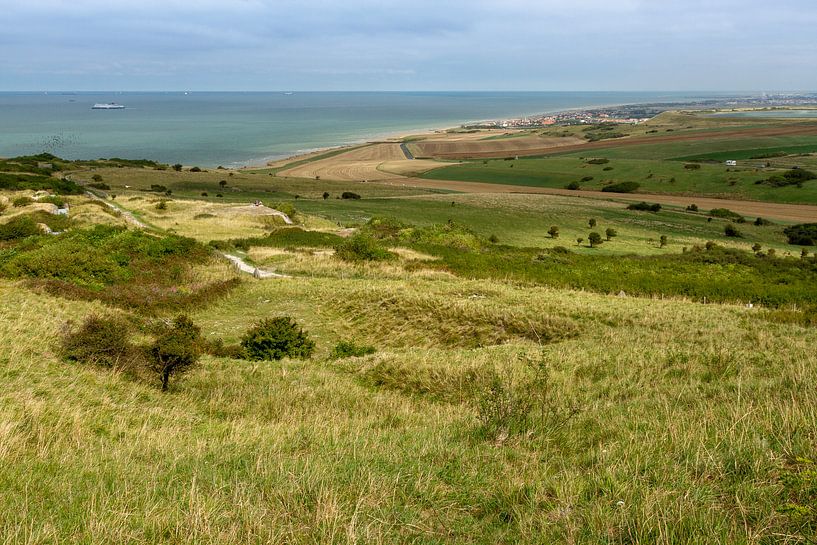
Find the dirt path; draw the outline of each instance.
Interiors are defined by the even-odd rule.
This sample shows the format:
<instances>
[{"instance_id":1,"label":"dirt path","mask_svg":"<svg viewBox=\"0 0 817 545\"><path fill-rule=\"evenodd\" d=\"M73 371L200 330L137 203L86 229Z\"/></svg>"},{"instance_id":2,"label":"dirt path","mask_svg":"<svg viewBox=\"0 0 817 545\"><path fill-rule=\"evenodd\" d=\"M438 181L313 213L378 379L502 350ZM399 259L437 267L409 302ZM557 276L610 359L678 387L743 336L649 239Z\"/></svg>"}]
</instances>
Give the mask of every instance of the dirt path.
<instances>
[{"instance_id":1,"label":"dirt path","mask_svg":"<svg viewBox=\"0 0 817 545\"><path fill-rule=\"evenodd\" d=\"M140 229L148 229L149 226L137 218L136 218L134 214L120 207L109 201L108 201L89 191L86 191L86 195L92 199L102 203L113 210L117 211L126 222Z\"/></svg>"},{"instance_id":2,"label":"dirt path","mask_svg":"<svg viewBox=\"0 0 817 545\"><path fill-rule=\"evenodd\" d=\"M291 278L287 275L281 274L261 269L248 264L240 257L229 254L220 254L234 264L237 270L244 273L250 274L259 279L272 278Z\"/></svg>"},{"instance_id":3,"label":"dirt path","mask_svg":"<svg viewBox=\"0 0 817 545\"><path fill-rule=\"evenodd\" d=\"M765 202L692 196L638 193L630 194L620 194L597 191L574 191L562 189L520 186L503 184L436 180L429 180L417 178L405 178L397 182L381 182L387 185L397 185L421 188L444 189L467 193L510 193L547 194L586 198L633 202L647 201L660 204L685 207L694 203L702 210L708 210L714 208L727 208L748 217L760 217L800 223L817 222L817 205L769 203Z\"/></svg>"}]
</instances>

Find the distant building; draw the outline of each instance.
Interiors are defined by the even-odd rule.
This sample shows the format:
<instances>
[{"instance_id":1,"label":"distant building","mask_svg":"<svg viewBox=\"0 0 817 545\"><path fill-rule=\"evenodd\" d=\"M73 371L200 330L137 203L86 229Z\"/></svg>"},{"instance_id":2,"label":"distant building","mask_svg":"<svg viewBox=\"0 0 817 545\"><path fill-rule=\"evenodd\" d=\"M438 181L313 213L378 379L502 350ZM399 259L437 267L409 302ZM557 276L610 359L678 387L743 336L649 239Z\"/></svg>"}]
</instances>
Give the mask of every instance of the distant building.
<instances>
[{"instance_id":1,"label":"distant building","mask_svg":"<svg viewBox=\"0 0 817 545\"><path fill-rule=\"evenodd\" d=\"M728 166L737 166L737 161L735 160L726 160L725 163Z\"/></svg>"}]
</instances>

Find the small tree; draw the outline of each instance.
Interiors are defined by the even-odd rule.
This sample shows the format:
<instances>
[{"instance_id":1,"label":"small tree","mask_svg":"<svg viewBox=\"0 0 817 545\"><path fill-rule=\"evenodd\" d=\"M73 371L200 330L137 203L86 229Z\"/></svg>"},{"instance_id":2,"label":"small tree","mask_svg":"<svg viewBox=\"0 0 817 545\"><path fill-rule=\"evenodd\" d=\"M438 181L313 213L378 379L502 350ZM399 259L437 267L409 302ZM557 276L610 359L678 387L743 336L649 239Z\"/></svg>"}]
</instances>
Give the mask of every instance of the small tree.
<instances>
[{"instance_id":1,"label":"small tree","mask_svg":"<svg viewBox=\"0 0 817 545\"><path fill-rule=\"evenodd\" d=\"M756 253L760 252L762 248L762 245L758 243L754 243L752 247L752 250Z\"/></svg>"},{"instance_id":2,"label":"small tree","mask_svg":"<svg viewBox=\"0 0 817 545\"><path fill-rule=\"evenodd\" d=\"M802 248L801 251L800 255L801 259L805 259L808 257L809 253L809 252L806 248Z\"/></svg>"},{"instance_id":3,"label":"small tree","mask_svg":"<svg viewBox=\"0 0 817 545\"><path fill-rule=\"evenodd\" d=\"M596 232L591 232L588 237L588 240L591 248L599 245L603 243L603 242L602 238L600 234Z\"/></svg>"},{"instance_id":4,"label":"small tree","mask_svg":"<svg viewBox=\"0 0 817 545\"><path fill-rule=\"evenodd\" d=\"M695 204L691 204L685 209L688 211L694 212L698 212L699 209L697 205Z\"/></svg>"},{"instance_id":5,"label":"small tree","mask_svg":"<svg viewBox=\"0 0 817 545\"><path fill-rule=\"evenodd\" d=\"M92 180L95 182L100 182L104 179L103 178L100 174L95 174L92 176Z\"/></svg>"},{"instance_id":6,"label":"small tree","mask_svg":"<svg viewBox=\"0 0 817 545\"><path fill-rule=\"evenodd\" d=\"M588 223L590 228L592 228L596 227L597 223L596 219L595 218L591 218Z\"/></svg>"},{"instance_id":7,"label":"small tree","mask_svg":"<svg viewBox=\"0 0 817 545\"><path fill-rule=\"evenodd\" d=\"M224 189L227 185L227 181L226 180L222 180L218 182L220 183L219 184L220 188Z\"/></svg>"},{"instance_id":8,"label":"small tree","mask_svg":"<svg viewBox=\"0 0 817 545\"><path fill-rule=\"evenodd\" d=\"M159 375L162 386L162 391L167 391L170 377L174 375L179 375L187 371L197 363L201 354L202 339L199 327L194 324L190 318L183 314L175 318L171 326L165 326L157 336L150 350L153 359L152 368Z\"/></svg>"},{"instance_id":9,"label":"small tree","mask_svg":"<svg viewBox=\"0 0 817 545\"><path fill-rule=\"evenodd\" d=\"M659 239L659 242L660 248L664 248L667 244L668 240L668 237L665 235L661 235Z\"/></svg>"},{"instance_id":10,"label":"small tree","mask_svg":"<svg viewBox=\"0 0 817 545\"><path fill-rule=\"evenodd\" d=\"M173 170L179 172L182 170L183 165L177 163L177 164L172 165Z\"/></svg>"},{"instance_id":11,"label":"small tree","mask_svg":"<svg viewBox=\"0 0 817 545\"><path fill-rule=\"evenodd\" d=\"M324 200L326 200L330 197L330 193L328 192L324 192L322 196Z\"/></svg>"},{"instance_id":12,"label":"small tree","mask_svg":"<svg viewBox=\"0 0 817 545\"><path fill-rule=\"evenodd\" d=\"M579 246L583 243L584 239L585 238L579 237L575 240L577 241L577 246Z\"/></svg>"},{"instance_id":13,"label":"small tree","mask_svg":"<svg viewBox=\"0 0 817 545\"><path fill-rule=\"evenodd\" d=\"M739 230L732 225L731 224L727 224L724 229L725 236L734 238L738 238L743 237Z\"/></svg>"},{"instance_id":14,"label":"small tree","mask_svg":"<svg viewBox=\"0 0 817 545\"><path fill-rule=\"evenodd\" d=\"M291 317L277 317L270 319L263 319L250 329L242 338L241 345L247 358L253 360L279 360L285 357L297 357L303 359L309 358L314 350L315 344Z\"/></svg>"},{"instance_id":15,"label":"small tree","mask_svg":"<svg viewBox=\"0 0 817 545\"><path fill-rule=\"evenodd\" d=\"M607 241L609 241L618 234L616 230L612 228L607 228L605 232L606 237Z\"/></svg>"},{"instance_id":16,"label":"small tree","mask_svg":"<svg viewBox=\"0 0 817 545\"><path fill-rule=\"evenodd\" d=\"M548 233L551 238L555 239L559 237L559 227L554 225L549 228Z\"/></svg>"}]
</instances>

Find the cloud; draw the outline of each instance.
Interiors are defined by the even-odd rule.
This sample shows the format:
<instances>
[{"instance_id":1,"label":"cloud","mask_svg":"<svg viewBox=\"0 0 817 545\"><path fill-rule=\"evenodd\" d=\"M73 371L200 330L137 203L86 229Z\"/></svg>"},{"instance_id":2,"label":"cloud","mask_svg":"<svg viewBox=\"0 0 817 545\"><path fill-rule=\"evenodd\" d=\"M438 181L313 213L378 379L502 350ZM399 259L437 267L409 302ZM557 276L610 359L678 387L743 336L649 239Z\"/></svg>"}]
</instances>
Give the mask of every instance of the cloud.
<instances>
[{"instance_id":1,"label":"cloud","mask_svg":"<svg viewBox=\"0 0 817 545\"><path fill-rule=\"evenodd\" d=\"M763 89L767 73L800 88L817 88L817 58L812 37L817 11L810 0L778 0L773 5L759 0L503 0L415 0L411 2L379 0L141 0L75 0L71 2L52 0L0 1L0 46L0 88L12 89L33 83L79 88L106 80L122 88L187 88L194 84L209 88L256 88L381 89L410 87L416 89L563 89L576 88L597 89L650 88L719 89L737 85Z\"/></svg>"}]
</instances>

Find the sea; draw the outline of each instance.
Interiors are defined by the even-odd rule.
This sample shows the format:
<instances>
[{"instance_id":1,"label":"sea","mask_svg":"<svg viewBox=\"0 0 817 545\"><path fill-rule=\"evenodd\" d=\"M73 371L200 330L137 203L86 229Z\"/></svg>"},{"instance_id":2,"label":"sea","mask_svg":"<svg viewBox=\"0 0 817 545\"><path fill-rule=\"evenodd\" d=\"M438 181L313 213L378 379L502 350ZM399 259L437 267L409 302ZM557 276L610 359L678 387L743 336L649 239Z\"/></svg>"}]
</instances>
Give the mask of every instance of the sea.
<instances>
[{"instance_id":1,"label":"sea","mask_svg":"<svg viewBox=\"0 0 817 545\"><path fill-rule=\"evenodd\" d=\"M125 158L144 159L204 167L262 165L268 161L321 149L373 140L410 132L452 127L471 122L512 118L575 109L628 104L686 102L714 98L712 94L694 93L603 92L70 92L0 92L0 158L47 152L69 159ZM124 105L122 110L93 110L93 104L112 102Z\"/></svg>"}]
</instances>

